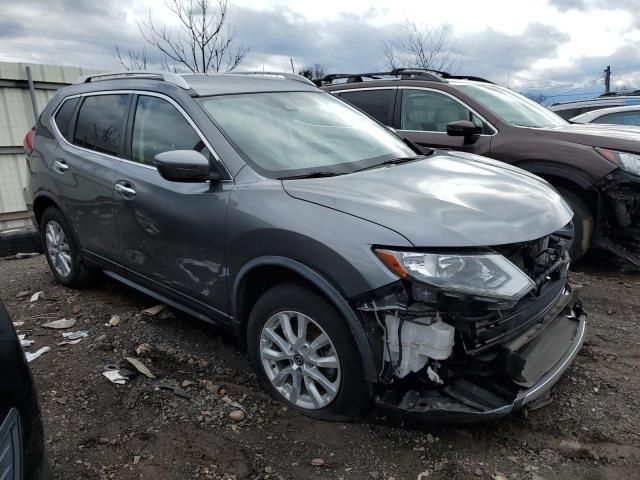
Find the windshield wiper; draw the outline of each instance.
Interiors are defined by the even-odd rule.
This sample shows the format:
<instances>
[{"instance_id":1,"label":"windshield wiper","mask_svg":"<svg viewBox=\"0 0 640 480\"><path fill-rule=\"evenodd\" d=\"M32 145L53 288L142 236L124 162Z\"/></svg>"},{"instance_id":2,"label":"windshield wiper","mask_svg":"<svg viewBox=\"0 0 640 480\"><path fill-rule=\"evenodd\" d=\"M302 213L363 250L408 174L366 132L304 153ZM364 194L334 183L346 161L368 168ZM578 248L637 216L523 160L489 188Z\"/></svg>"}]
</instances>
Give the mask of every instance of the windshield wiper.
<instances>
[{"instance_id":1,"label":"windshield wiper","mask_svg":"<svg viewBox=\"0 0 640 480\"><path fill-rule=\"evenodd\" d=\"M279 177L280 180L305 179L310 178L318 178L335 176L342 175L339 173L328 171L314 171L309 173L305 174L291 176Z\"/></svg>"},{"instance_id":2,"label":"windshield wiper","mask_svg":"<svg viewBox=\"0 0 640 480\"><path fill-rule=\"evenodd\" d=\"M416 156L400 157L387 160L380 163L359 169L354 172L358 172L372 169L388 165L394 165L408 162L420 159L425 157L425 155L418 155Z\"/></svg>"}]
</instances>

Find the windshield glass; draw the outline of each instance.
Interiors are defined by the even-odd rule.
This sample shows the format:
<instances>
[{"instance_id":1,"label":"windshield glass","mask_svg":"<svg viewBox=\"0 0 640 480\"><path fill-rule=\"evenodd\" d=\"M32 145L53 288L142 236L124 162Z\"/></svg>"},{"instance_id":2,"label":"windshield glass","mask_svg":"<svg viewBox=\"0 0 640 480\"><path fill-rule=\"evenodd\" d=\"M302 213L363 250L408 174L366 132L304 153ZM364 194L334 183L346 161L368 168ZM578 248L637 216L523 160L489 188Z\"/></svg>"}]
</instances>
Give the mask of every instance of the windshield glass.
<instances>
[{"instance_id":1,"label":"windshield glass","mask_svg":"<svg viewBox=\"0 0 640 480\"><path fill-rule=\"evenodd\" d=\"M279 178L323 172L339 174L348 173L393 159L415 156L415 152L398 137L360 112L328 94L317 92L280 92L228 95L203 98L200 102L207 113L250 164L260 173L272 178Z\"/></svg>"},{"instance_id":2,"label":"windshield glass","mask_svg":"<svg viewBox=\"0 0 640 480\"><path fill-rule=\"evenodd\" d=\"M547 128L566 125L566 121L553 112L540 105L513 91L496 85L458 84L458 88L507 123L516 126L540 128Z\"/></svg>"}]
</instances>

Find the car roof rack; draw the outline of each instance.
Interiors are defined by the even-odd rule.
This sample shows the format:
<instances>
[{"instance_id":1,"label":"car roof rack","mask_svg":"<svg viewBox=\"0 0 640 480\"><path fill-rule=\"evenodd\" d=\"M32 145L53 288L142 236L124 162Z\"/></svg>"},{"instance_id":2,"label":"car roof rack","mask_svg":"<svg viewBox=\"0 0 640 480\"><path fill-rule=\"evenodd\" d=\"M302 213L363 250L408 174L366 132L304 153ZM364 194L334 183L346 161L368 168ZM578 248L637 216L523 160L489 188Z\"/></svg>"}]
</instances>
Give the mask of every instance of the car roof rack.
<instances>
[{"instance_id":1,"label":"car roof rack","mask_svg":"<svg viewBox=\"0 0 640 480\"><path fill-rule=\"evenodd\" d=\"M229 74L242 75L252 75L282 78L309 84L315 86L317 85L311 80L301 75L292 73L285 72L267 71L233 71L225 73Z\"/></svg>"},{"instance_id":2,"label":"car roof rack","mask_svg":"<svg viewBox=\"0 0 640 480\"><path fill-rule=\"evenodd\" d=\"M115 72L107 72L83 76L78 78L75 83L78 84L104 80L132 78L155 79L160 79L165 82L172 84L187 90L191 88L184 78L178 74L170 72L152 71L119 71Z\"/></svg>"},{"instance_id":3,"label":"car roof rack","mask_svg":"<svg viewBox=\"0 0 640 480\"><path fill-rule=\"evenodd\" d=\"M365 77L373 80L380 79L385 80L381 77L392 76L396 76L405 79L440 82L441 83L446 83L448 79L463 79L488 83L493 83L488 80L481 77L457 75L452 75L447 72L433 69L413 68L396 68L386 72L377 72L350 74L331 74L326 76L321 79L321 83L330 83L337 79L347 79L347 83L354 83L363 82Z\"/></svg>"}]
</instances>

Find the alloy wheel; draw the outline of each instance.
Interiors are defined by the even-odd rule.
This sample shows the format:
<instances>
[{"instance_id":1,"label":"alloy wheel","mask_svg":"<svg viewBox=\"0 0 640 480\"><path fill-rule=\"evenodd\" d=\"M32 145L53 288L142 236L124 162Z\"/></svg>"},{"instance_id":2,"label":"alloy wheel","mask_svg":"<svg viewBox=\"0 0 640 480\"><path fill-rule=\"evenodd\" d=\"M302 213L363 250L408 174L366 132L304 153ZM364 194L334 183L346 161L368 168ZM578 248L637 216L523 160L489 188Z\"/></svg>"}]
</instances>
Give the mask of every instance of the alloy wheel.
<instances>
[{"instance_id":1,"label":"alloy wheel","mask_svg":"<svg viewBox=\"0 0 640 480\"><path fill-rule=\"evenodd\" d=\"M48 255L52 265L57 273L62 277L66 277L70 274L72 262L69 243L65 234L60 224L53 220L47 223L45 230L45 238Z\"/></svg>"},{"instance_id":2,"label":"alloy wheel","mask_svg":"<svg viewBox=\"0 0 640 480\"><path fill-rule=\"evenodd\" d=\"M284 311L273 315L265 324L260 335L260 355L263 367L274 388L292 404L305 409L318 409L328 406L336 397L340 388L341 370L339 358L336 349L325 331L307 315L293 311Z\"/></svg>"}]
</instances>

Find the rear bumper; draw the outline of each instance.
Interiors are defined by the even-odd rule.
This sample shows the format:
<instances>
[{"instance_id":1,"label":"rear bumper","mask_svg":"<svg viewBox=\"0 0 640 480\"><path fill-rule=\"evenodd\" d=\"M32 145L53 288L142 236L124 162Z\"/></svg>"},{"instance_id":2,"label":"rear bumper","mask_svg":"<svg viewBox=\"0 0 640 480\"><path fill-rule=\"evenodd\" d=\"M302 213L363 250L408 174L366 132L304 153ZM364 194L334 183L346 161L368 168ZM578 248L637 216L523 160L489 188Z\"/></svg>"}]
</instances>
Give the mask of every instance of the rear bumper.
<instances>
[{"instance_id":1,"label":"rear bumper","mask_svg":"<svg viewBox=\"0 0 640 480\"><path fill-rule=\"evenodd\" d=\"M556 340L562 335L561 349L553 358L552 366L527 387L523 388L504 378L494 379L483 378L478 381L464 379L443 388L440 392L412 390L406 393L400 401L391 402L380 399L376 402L381 408L418 417L426 421L469 422L485 421L503 417L520 410L529 404L545 397L572 363L584 343L586 332L586 315L582 312L579 302L571 292L570 297L561 312L546 321L543 329L531 339L531 329L525 332L510 344L520 344L518 351L529 351L525 354L531 362L548 361L546 347L552 338ZM488 397L493 406L474 405L474 398L480 403ZM528 336L531 341L524 341Z\"/></svg>"}]
</instances>

